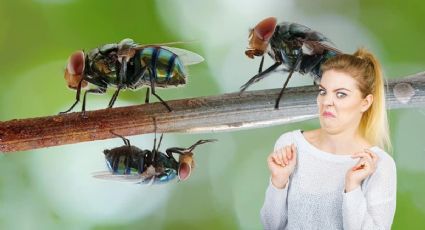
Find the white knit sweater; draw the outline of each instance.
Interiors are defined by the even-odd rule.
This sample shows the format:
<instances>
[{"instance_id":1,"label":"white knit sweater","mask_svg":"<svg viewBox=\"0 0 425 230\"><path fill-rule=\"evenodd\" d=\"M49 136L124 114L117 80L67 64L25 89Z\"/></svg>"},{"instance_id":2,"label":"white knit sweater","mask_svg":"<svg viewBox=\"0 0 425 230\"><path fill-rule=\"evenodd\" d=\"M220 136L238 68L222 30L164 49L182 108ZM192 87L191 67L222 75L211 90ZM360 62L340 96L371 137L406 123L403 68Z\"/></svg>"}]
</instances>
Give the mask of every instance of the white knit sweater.
<instances>
[{"instance_id":1,"label":"white knit sweater","mask_svg":"<svg viewBox=\"0 0 425 230\"><path fill-rule=\"evenodd\" d=\"M353 159L348 155L337 155L319 150L305 139L300 130L296 130L282 135L275 144L275 150L293 143L298 147L297 164L294 172L291 176L287 185L284 189L277 189L270 181L266 192L265 201L260 213L264 229L324 229L328 230L335 229L390 229L394 217L396 202L396 168L393 159L384 151L376 146L369 149L379 156L376 170L372 175L365 179L360 187L348 193L344 193L345 177L347 171L357 163L358 159Z\"/></svg>"}]
</instances>

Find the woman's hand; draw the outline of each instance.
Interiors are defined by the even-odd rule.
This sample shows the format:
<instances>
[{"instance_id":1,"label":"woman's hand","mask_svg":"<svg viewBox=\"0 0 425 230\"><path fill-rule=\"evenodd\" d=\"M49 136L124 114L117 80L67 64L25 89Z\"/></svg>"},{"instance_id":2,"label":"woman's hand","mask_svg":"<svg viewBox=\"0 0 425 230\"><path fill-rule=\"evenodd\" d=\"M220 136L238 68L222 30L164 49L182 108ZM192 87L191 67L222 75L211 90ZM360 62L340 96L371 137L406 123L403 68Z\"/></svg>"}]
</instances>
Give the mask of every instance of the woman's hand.
<instances>
[{"instance_id":1,"label":"woman's hand","mask_svg":"<svg viewBox=\"0 0 425 230\"><path fill-rule=\"evenodd\" d=\"M349 170L348 171L346 175L345 184L345 192L349 192L355 189L360 185L363 180L375 172L378 159L378 156L374 153L369 150L365 149L364 152L362 152L356 153L352 155L352 158L360 158L356 165Z\"/></svg>"},{"instance_id":2,"label":"woman's hand","mask_svg":"<svg viewBox=\"0 0 425 230\"><path fill-rule=\"evenodd\" d=\"M295 168L297 155L295 144L291 144L280 149L276 150L268 156L267 160L269 169L271 173L271 180L274 186L278 188L283 189L287 183L289 179L289 177L293 172Z\"/></svg>"}]
</instances>

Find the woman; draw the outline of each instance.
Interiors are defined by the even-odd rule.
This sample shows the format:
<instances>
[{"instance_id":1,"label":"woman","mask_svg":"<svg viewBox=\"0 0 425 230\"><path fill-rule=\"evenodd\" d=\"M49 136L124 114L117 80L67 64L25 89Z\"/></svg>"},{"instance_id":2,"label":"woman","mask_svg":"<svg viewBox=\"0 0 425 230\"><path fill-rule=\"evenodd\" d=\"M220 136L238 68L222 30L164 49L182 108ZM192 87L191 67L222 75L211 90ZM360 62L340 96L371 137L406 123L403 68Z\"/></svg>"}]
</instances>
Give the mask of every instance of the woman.
<instances>
[{"instance_id":1,"label":"woman","mask_svg":"<svg viewBox=\"0 0 425 230\"><path fill-rule=\"evenodd\" d=\"M359 49L352 55L345 54L330 59L322 65L323 74L320 82L317 103L319 110L320 129L303 132L299 130L283 134L276 142L274 152L270 154L267 160L271 176L260 218L265 229L390 229L394 217L396 201L396 169L394 161L383 149L391 148L390 143L385 105L384 81L379 63L373 55L364 49Z\"/></svg>"}]
</instances>

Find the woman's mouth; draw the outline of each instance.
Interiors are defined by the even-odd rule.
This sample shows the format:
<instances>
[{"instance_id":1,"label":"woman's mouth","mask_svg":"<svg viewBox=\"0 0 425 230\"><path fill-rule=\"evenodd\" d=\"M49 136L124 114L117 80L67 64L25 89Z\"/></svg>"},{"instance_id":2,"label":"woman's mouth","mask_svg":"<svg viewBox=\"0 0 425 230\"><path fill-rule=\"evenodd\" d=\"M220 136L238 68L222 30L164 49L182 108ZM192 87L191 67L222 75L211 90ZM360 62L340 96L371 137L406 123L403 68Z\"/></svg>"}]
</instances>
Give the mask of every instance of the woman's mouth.
<instances>
[{"instance_id":1,"label":"woman's mouth","mask_svg":"<svg viewBox=\"0 0 425 230\"><path fill-rule=\"evenodd\" d=\"M325 112L322 113L322 116L325 117L335 118L335 115L333 113L325 111Z\"/></svg>"}]
</instances>

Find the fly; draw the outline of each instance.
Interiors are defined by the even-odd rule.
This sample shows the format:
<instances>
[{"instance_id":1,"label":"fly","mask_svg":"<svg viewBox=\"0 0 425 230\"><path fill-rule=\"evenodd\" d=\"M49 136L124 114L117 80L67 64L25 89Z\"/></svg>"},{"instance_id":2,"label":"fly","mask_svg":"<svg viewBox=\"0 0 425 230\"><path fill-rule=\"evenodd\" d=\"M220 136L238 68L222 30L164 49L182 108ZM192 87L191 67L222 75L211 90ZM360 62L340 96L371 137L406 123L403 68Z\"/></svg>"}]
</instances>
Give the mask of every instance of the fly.
<instances>
[{"instance_id":1,"label":"fly","mask_svg":"<svg viewBox=\"0 0 425 230\"><path fill-rule=\"evenodd\" d=\"M174 147L166 149L165 154L159 150L163 137L163 133L161 136L158 145L156 145L156 131L152 150L146 149L143 150L135 146L131 145L129 140L124 137L114 133L113 134L119 137L123 140L124 144L123 146L105 150L104 153L107 165L109 171L95 173L94 177L102 179L125 181L134 182L142 184L161 184L171 181L177 177L181 181L188 180L195 165L193 150L199 145L216 141L215 139L199 140L188 148ZM173 153L179 155L178 161L174 158Z\"/></svg>"},{"instance_id":2,"label":"fly","mask_svg":"<svg viewBox=\"0 0 425 230\"><path fill-rule=\"evenodd\" d=\"M93 49L87 53L83 51L75 51L69 58L65 73L65 79L69 88L76 90L76 101L70 108L62 113L67 113L71 111L80 100L81 89L85 89L83 98L82 111L85 115L86 97L88 93L99 94L105 94L108 87L116 89L109 103L108 108L112 108L117 98L120 91L128 89L135 90L142 88L144 86L148 87L146 94L145 102L149 104L149 88L154 96L170 111L173 111L170 107L156 92L155 88L166 88L170 86L180 86L186 84L188 74L185 66L199 63L204 60L201 56L188 50L172 47L153 45L141 45L136 43L131 39L127 38L118 43L107 44L97 48ZM89 88L89 84L95 87Z\"/></svg>"},{"instance_id":3,"label":"fly","mask_svg":"<svg viewBox=\"0 0 425 230\"><path fill-rule=\"evenodd\" d=\"M248 82L241 86L240 93L244 92L248 87L264 78L278 67L283 65L285 71L290 72L283 86L275 103L275 108L278 109L280 100L292 74L296 71L302 74L309 74L313 77L315 82L321 79L321 72L320 65L330 58L342 53L342 52L332 46L331 41L322 34L303 25L289 22L284 22L277 24L276 18L272 17L264 19L260 22L250 31L249 40L249 46L245 53L250 58L257 56L262 56L258 73L252 77ZM266 53L276 62L271 66L263 71L264 54Z\"/></svg>"}]
</instances>

